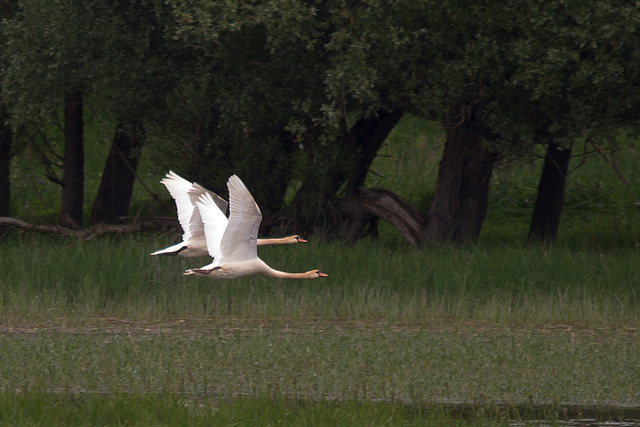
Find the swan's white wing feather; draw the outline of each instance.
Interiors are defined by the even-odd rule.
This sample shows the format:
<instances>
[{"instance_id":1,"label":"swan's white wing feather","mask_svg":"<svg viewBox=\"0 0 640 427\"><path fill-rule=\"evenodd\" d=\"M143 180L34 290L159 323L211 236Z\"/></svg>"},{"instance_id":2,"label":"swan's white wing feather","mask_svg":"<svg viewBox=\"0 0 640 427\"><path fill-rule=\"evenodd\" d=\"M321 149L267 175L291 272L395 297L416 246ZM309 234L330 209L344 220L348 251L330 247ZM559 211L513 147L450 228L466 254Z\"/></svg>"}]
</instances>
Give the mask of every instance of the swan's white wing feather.
<instances>
[{"instance_id":1,"label":"swan's white wing feather","mask_svg":"<svg viewBox=\"0 0 640 427\"><path fill-rule=\"evenodd\" d=\"M196 204L200 196L208 192L205 188L198 185L194 183L188 191L188 196L191 204L193 208L193 211L189 219L189 228L192 238L198 238L205 239L205 231L203 222L200 211L197 207Z\"/></svg>"},{"instance_id":2,"label":"swan's white wing feather","mask_svg":"<svg viewBox=\"0 0 640 427\"><path fill-rule=\"evenodd\" d=\"M194 205L199 195L207 191L211 196L214 202L225 215L226 217L227 212L228 204L223 198L219 196L215 193L208 190L199 184L194 182L192 187L194 191L199 192L197 197L194 199L192 199Z\"/></svg>"},{"instance_id":3,"label":"swan's white wing feather","mask_svg":"<svg viewBox=\"0 0 640 427\"><path fill-rule=\"evenodd\" d=\"M219 263L221 259L221 240L227 226L228 220L226 216L215 202L210 192L206 191L200 195L196 203L197 209L202 219L204 226L204 232L206 239L207 249L209 253L214 259L214 263Z\"/></svg>"},{"instance_id":4,"label":"swan's white wing feather","mask_svg":"<svg viewBox=\"0 0 640 427\"><path fill-rule=\"evenodd\" d=\"M262 218L261 213L251 194L241 180L235 174L228 179L230 212L229 221L221 242L221 251L222 255L221 262L240 262L255 259L257 258L257 238L259 226Z\"/></svg>"},{"instance_id":5,"label":"swan's white wing feather","mask_svg":"<svg viewBox=\"0 0 640 427\"><path fill-rule=\"evenodd\" d=\"M227 202L219 196L196 183L193 183L192 186L188 192L191 204L195 207L201 195L208 194L211 200L226 217ZM202 219L201 214L199 209L195 208L194 209L189 222L189 227L192 237L196 238L200 237L204 239L206 238L205 233L205 226ZM222 235L220 232L220 239Z\"/></svg>"},{"instance_id":6,"label":"swan's white wing feather","mask_svg":"<svg viewBox=\"0 0 640 427\"><path fill-rule=\"evenodd\" d=\"M183 229L183 241L186 242L190 241L194 235L194 230L192 230L192 217L195 208L191 201L188 192L192 187L192 183L181 177L172 171L171 170L161 182L167 189L175 201L177 209L177 213L178 219Z\"/></svg>"}]
</instances>

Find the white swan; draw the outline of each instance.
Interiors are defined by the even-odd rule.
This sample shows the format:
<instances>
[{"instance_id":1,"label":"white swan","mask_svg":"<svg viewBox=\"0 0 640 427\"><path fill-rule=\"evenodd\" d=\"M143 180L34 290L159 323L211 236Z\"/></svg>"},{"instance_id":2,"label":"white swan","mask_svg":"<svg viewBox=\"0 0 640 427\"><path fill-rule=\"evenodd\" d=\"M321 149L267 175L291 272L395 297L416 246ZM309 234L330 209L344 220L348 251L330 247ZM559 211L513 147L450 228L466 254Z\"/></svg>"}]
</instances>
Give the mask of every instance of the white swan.
<instances>
[{"instance_id":1,"label":"white swan","mask_svg":"<svg viewBox=\"0 0 640 427\"><path fill-rule=\"evenodd\" d=\"M224 214L227 210L227 202L219 196L196 183L192 183L172 171L171 170L161 182L167 189L175 201L177 209L178 219L183 229L182 242L151 253L155 256L179 256L192 258L209 256L204 232L204 228L199 210L196 207L196 202L202 194L208 194L219 209ZM307 243L307 241L297 235L280 238L258 239L257 246L283 244Z\"/></svg>"},{"instance_id":2,"label":"white swan","mask_svg":"<svg viewBox=\"0 0 640 427\"><path fill-rule=\"evenodd\" d=\"M224 279L260 274L278 278L301 279L312 279L328 275L318 270L311 270L304 273L290 273L276 270L272 268L259 258L257 254L257 234L262 217L259 208L247 188L237 176L233 175L229 179L228 184L229 192L230 214L228 221L217 207L212 197L207 193L202 193L196 203L200 211L203 222L209 252L213 259L212 263L203 267L186 270L184 274L205 277Z\"/></svg>"}]
</instances>

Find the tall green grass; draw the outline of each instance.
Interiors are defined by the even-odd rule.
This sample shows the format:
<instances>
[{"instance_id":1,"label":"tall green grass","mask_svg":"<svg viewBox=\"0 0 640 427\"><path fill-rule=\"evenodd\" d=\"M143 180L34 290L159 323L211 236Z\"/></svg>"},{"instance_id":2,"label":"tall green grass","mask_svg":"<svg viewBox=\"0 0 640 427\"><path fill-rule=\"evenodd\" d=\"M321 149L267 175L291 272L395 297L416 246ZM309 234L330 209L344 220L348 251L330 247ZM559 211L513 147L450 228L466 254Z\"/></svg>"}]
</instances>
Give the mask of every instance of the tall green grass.
<instances>
[{"instance_id":1,"label":"tall green grass","mask_svg":"<svg viewBox=\"0 0 640 427\"><path fill-rule=\"evenodd\" d=\"M4 319L39 319L60 316L91 317L115 316L136 319L171 319L185 317L243 316L258 317L365 319L383 319L393 322L494 322L500 324L527 324L558 323L596 326L613 325L640 326L639 288L640 278L640 249L598 251L559 246L546 249L509 246L436 247L418 251L405 246L364 241L352 246L328 243L312 243L290 247L260 248L260 256L273 267L290 271L305 271L316 267L328 273L328 278L304 281L291 281L254 277L225 281L182 276L183 269L206 264L208 260L148 256L151 251L171 242L165 238L108 238L90 242L73 239L47 239L30 234L4 238L0 243L0 302Z\"/></svg>"}]
</instances>

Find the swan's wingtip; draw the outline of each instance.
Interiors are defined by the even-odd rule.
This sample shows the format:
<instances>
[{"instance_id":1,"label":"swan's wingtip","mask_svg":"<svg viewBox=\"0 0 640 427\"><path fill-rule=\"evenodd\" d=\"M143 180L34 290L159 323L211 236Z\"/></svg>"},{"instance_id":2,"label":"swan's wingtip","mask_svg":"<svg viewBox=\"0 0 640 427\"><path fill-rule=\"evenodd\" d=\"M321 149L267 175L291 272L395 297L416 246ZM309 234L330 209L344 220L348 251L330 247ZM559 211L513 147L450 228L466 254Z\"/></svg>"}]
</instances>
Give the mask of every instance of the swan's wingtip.
<instances>
[{"instance_id":1,"label":"swan's wingtip","mask_svg":"<svg viewBox=\"0 0 640 427\"><path fill-rule=\"evenodd\" d=\"M231 183L231 185L239 186L238 185L246 187L243 181L235 174L234 174L230 176L228 180L228 187Z\"/></svg>"},{"instance_id":2,"label":"swan's wingtip","mask_svg":"<svg viewBox=\"0 0 640 427\"><path fill-rule=\"evenodd\" d=\"M162 180L164 181L164 179L173 180L174 179L181 179L181 177L173 171L172 170L168 170L170 171L164 176L166 177Z\"/></svg>"}]
</instances>

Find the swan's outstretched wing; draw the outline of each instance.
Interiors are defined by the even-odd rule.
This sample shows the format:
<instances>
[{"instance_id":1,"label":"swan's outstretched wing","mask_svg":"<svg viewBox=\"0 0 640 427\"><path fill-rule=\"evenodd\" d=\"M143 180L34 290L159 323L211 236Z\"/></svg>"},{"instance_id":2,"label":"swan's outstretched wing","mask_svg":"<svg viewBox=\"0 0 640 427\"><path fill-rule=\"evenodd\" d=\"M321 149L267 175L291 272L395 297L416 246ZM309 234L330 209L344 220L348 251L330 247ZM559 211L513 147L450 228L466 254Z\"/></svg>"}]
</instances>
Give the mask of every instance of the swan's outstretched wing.
<instances>
[{"instance_id":1,"label":"swan's outstretched wing","mask_svg":"<svg viewBox=\"0 0 640 427\"><path fill-rule=\"evenodd\" d=\"M228 220L226 216L221 210L210 192L206 191L201 194L196 202L197 209L204 225L204 231L208 252L214 259L214 263L218 264L221 259L221 240L227 226Z\"/></svg>"},{"instance_id":2,"label":"swan's outstretched wing","mask_svg":"<svg viewBox=\"0 0 640 427\"><path fill-rule=\"evenodd\" d=\"M193 218L195 207L191 201L189 191L192 187L192 183L181 177L171 170L161 182L167 189L175 201L177 209L178 219L183 229L183 242L188 242L198 233L202 233L202 224L198 212L196 212L196 218Z\"/></svg>"},{"instance_id":3,"label":"swan's outstretched wing","mask_svg":"<svg viewBox=\"0 0 640 427\"><path fill-rule=\"evenodd\" d=\"M221 262L240 262L257 258L257 237L260 223L262 218L261 213L251 194L241 180L235 174L228 179L230 213L229 220L221 242Z\"/></svg>"}]
</instances>

